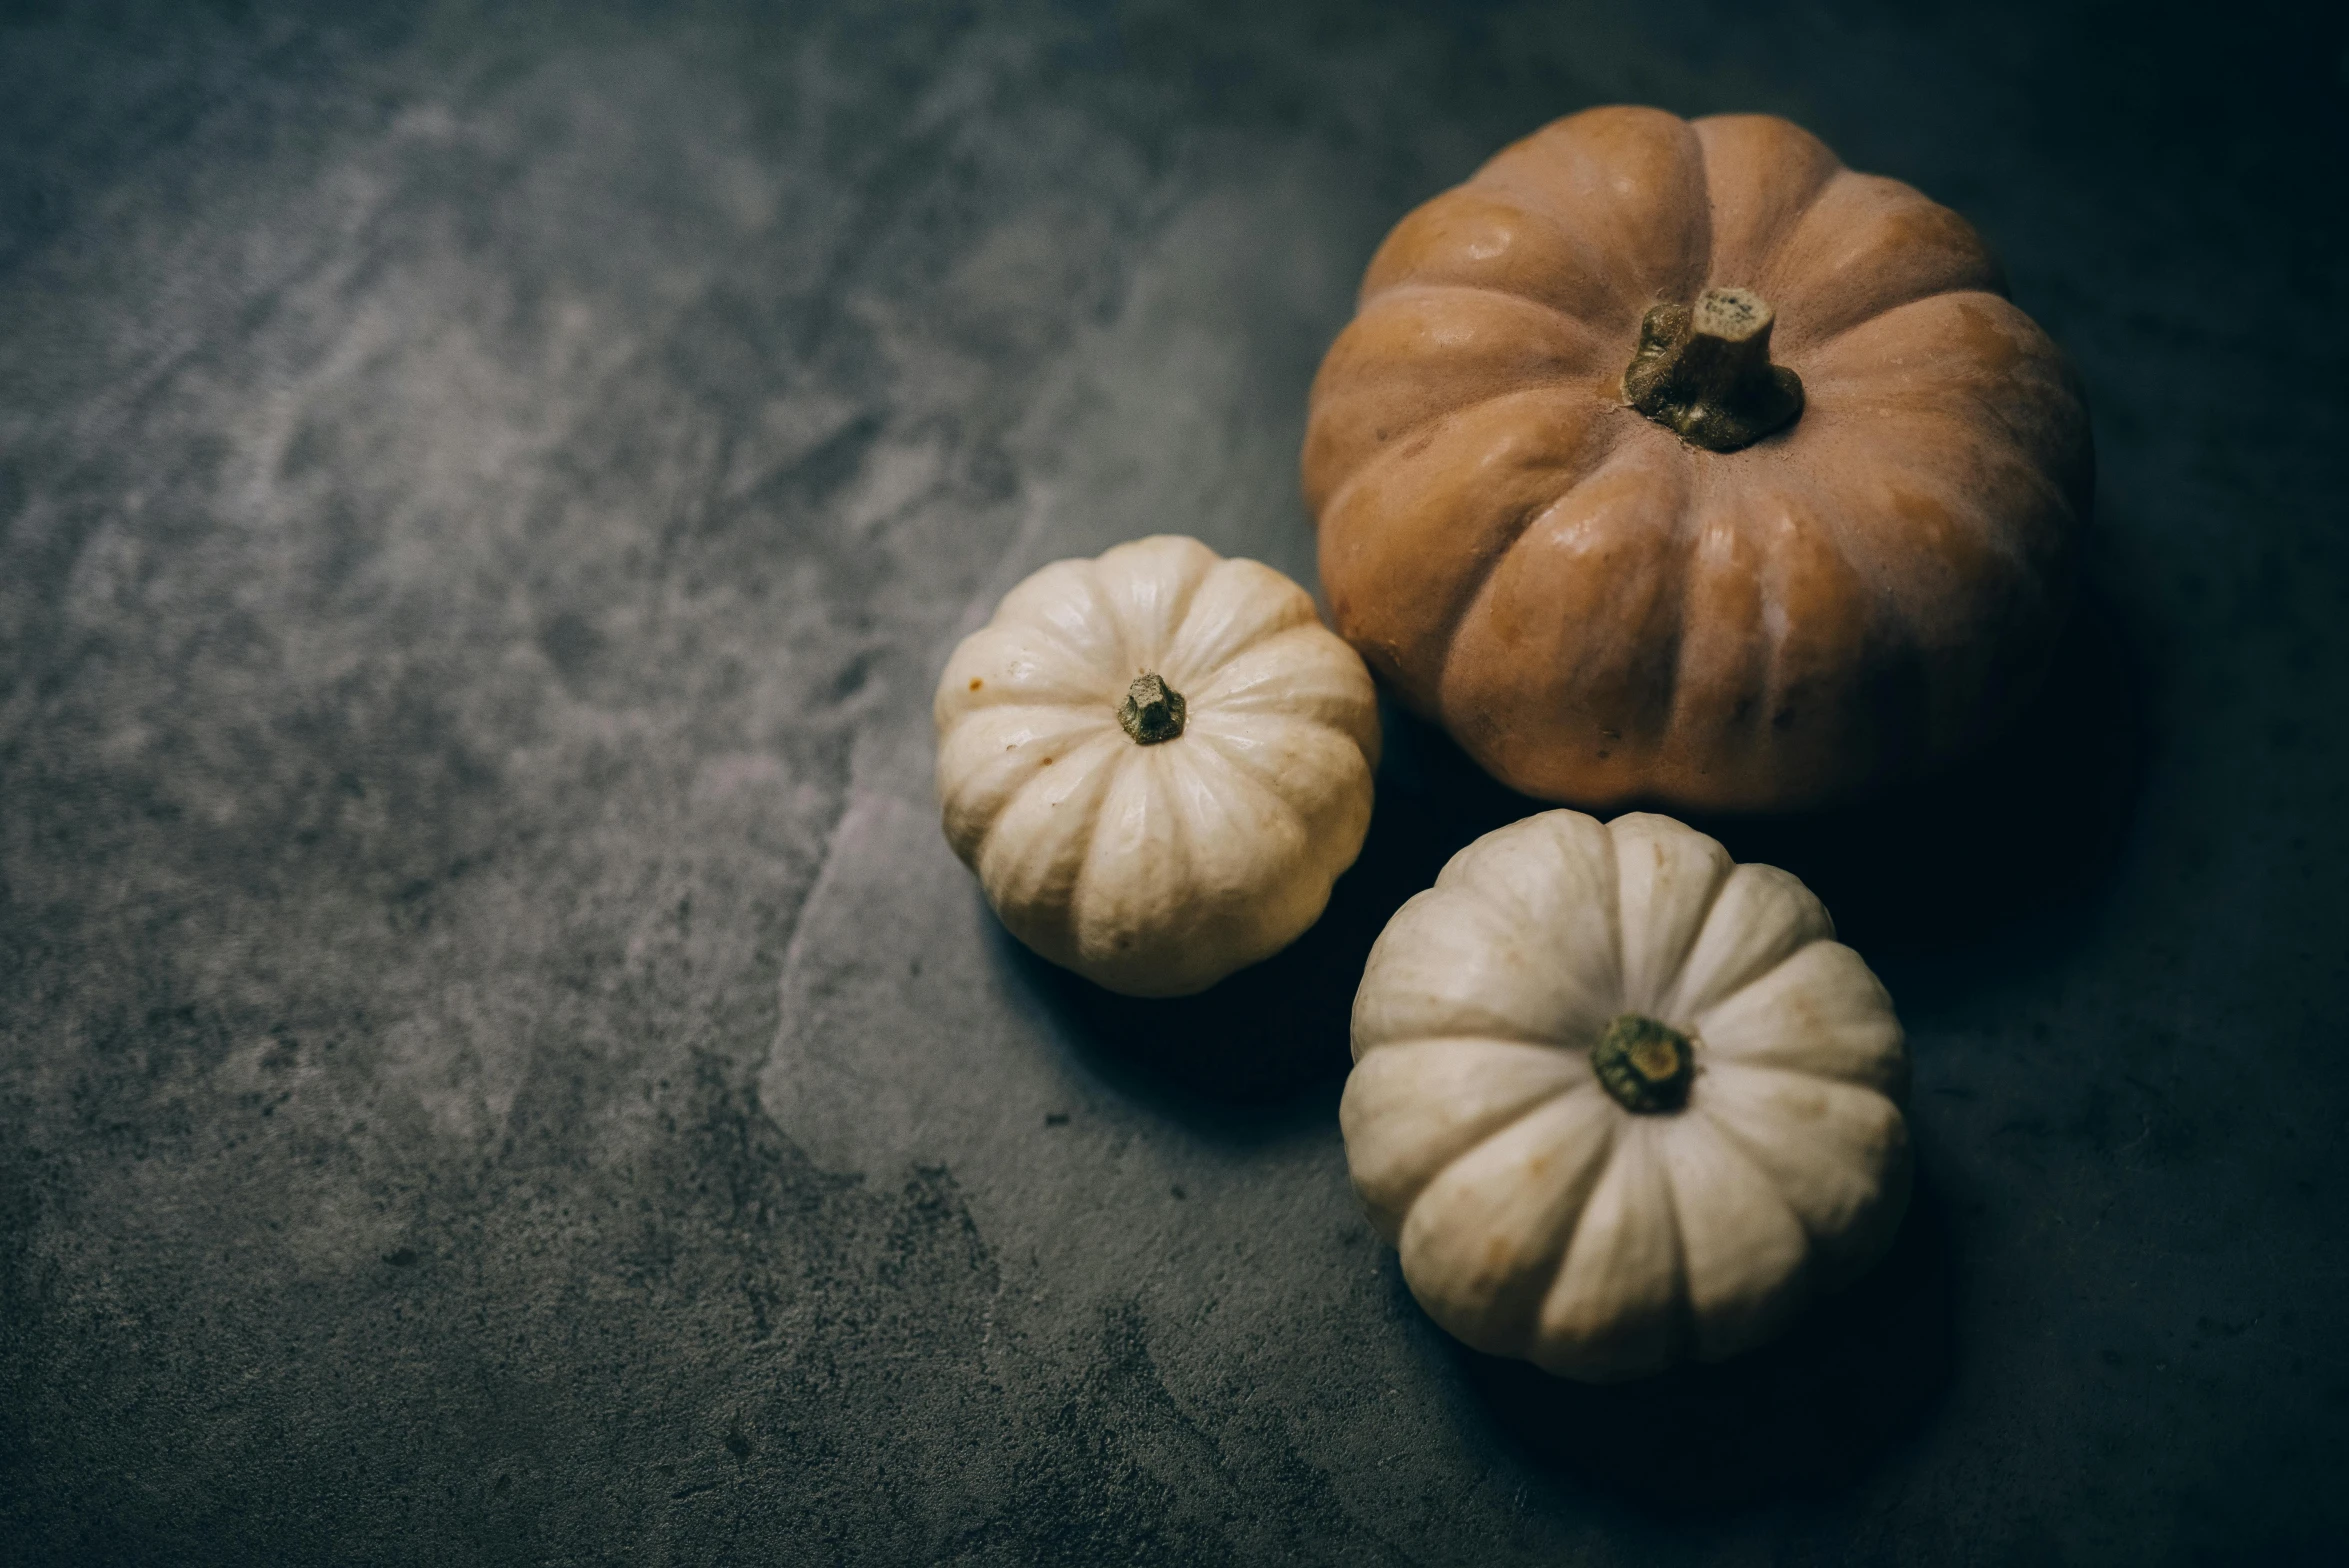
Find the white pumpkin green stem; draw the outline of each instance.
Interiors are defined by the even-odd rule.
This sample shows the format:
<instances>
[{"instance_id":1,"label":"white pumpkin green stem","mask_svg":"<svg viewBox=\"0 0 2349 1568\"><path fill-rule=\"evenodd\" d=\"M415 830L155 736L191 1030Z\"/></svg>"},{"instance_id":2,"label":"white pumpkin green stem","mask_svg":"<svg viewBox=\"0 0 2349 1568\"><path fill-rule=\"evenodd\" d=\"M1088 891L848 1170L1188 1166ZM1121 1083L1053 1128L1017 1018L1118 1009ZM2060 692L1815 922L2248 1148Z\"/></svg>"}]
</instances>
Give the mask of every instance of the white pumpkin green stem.
<instances>
[{"instance_id":1,"label":"white pumpkin green stem","mask_svg":"<svg viewBox=\"0 0 2349 1568\"><path fill-rule=\"evenodd\" d=\"M1613 1018L1590 1053L1593 1069L1610 1096L1627 1110L1641 1114L1675 1113L1685 1105L1694 1068L1694 1045L1686 1035L1649 1016L1627 1012Z\"/></svg>"},{"instance_id":2,"label":"white pumpkin green stem","mask_svg":"<svg viewBox=\"0 0 2349 1568\"><path fill-rule=\"evenodd\" d=\"M1793 422L1805 406L1801 380L1792 370L1769 362L1768 345L1775 319L1773 309L1757 295L1740 288L1708 289L1691 307L1666 303L1651 308L1643 318L1638 346L1621 383L1626 404L1695 445L1718 453L1738 450Z\"/></svg>"},{"instance_id":3,"label":"white pumpkin green stem","mask_svg":"<svg viewBox=\"0 0 2349 1568\"><path fill-rule=\"evenodd\" d=\"M1149 746L1175 739L1184 732L1187 705L1181 694L1172 690L1157 673L1144 673L1132 682L1118 710L1119 723L1136 745Z\"/></svg>"}]
</instances>

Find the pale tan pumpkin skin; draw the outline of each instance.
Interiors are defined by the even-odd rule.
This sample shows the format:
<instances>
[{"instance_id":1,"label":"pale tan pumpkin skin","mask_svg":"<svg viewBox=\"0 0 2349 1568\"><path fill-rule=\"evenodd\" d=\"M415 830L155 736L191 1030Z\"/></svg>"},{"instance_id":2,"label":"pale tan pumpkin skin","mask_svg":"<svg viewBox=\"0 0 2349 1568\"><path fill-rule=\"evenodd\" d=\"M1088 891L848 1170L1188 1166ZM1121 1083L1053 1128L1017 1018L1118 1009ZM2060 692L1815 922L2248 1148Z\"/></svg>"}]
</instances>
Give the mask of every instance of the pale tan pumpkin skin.
<instances>
[{"instance_id":1,"label":"pale tan pumpkin skin","mask_svg":"<svg viewBox=\"0 0 2349 1568\"><path fill-rule=\"evenodd\" d=\"M1681 119L1650 108L1585 111L1536 132L1400 222L1369 264L1356 318L1330 349L1313 387L1302 470L1334 624L1411 709L1436 720L1502 782L1545 799L1602 807L1637 801L1716 811L1790 809L1845 798L1941 764L1983 743L2032 693L2065 613L2073 538L2090 505L2093 462L2083 394L2060 350L2006 297L1999 267L1965 221L1897 181L1850 172L1810 133L1769 115ZM1623 404L1621 385L1646 310L1715 287L1749 288L1777 312L1770 357L1802 377L1806 408L1792 425L1738 452L1704 452Z\"/></svg>"}]
</instances>

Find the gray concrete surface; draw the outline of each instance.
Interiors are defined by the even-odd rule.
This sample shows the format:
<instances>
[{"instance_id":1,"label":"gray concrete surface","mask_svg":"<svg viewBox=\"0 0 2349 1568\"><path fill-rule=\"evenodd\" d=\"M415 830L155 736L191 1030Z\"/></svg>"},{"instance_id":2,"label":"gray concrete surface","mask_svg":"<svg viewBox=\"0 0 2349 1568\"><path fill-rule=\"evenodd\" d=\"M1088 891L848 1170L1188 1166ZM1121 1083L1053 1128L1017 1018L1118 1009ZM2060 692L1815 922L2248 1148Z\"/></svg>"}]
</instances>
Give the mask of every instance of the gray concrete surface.
<instances>
[{"instance_id":1,"label":"gray concrete surface","mask_svg":"<svg viewBox=\"0 0 2349 1568\"><path fill-rule=\"evenodd\" d=\"M2342 18L2056 7L1120 6L9 6L0 22L0 1556L4 1563L2174 1563L2318 1560L2344 1529L2344 871L2344 330ZM1419 1315L1349 1197L1334 1116L1349 987L1371 932L1453 847L1516 810L1427 733L1397 725L1371 851L1302 949L1193 1003L1139 1008L1048 972L1003 939L935 830L927 698L944 653L1035 565L1165 528L1311 576L1294 468L1306 384L1385 225L1516 133L1607 100L1781 111L1970 214L2091 385L2103 466L2087 608L2047 703L2016 742L1961 777L1837 819L1717 825L1737 851L1808 875L1891 985L1912 1031L1925 1192L1892 1262L1776 1351L1638 1390L1578 1391L1459 1353Z\"/></svg>"}]
</instances>

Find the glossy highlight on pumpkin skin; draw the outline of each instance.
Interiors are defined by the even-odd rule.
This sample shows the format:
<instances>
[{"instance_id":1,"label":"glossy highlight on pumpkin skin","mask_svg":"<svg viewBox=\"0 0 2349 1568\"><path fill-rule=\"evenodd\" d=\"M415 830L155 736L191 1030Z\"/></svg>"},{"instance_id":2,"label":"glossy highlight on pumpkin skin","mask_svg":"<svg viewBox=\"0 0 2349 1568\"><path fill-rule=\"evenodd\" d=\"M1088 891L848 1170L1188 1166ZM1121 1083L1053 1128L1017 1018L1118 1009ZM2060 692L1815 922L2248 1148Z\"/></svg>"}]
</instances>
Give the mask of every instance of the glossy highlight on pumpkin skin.
<instances>
[{"instance_id":1,"label":"glossy highlight on pumpkin skin","mask_svg":"<svg viewBox=\"0 0 2349 1568\"><path fill-rule=\"evenodd\" d=\"M1808 132L1766 115L1683 121L1657 110L1597 109L1540 130L1399 223L1368 268L1357 318L1332 346L1315 384L1303 457L1305 494L1318 519L1323 581L1335 623L1410 708L1445 725L1480 764L1520 791L1591 806L1650 800L1696 809L1781 809L1844 798L1950 760L1986 740L2030 695L2066 609L2073 535L2090 502L2092 463L2078 381L2045 335L2005 299L1998 266L1963 220L1895 181L1849 172ZM1702 451L1624 404L1622 379L1648 312L1715 288L1749 290L1775 313L1769 352L1804 388L1799 418L1739 451Z\"/></svg>"}]
</instances>

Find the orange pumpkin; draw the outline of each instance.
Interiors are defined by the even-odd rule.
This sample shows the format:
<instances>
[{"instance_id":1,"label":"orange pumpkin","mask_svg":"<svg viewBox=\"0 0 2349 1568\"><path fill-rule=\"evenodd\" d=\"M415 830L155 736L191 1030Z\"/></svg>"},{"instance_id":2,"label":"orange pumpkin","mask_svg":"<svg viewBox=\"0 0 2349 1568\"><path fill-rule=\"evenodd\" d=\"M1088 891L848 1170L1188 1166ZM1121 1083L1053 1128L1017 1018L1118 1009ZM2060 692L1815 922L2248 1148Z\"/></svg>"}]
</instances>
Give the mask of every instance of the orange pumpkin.
<instances>
[{"instance_id":1,"label":"orange pumpkin","mask_svg":"<svg viewBox=\"0 0 2349 1568\"><path fill-rule=\"evenodd\" d=\"M1355 318L1326 355L1312 393L1302 469L1335 626L1400 695L1509 786L1553 800L1603 808L1636 800L1692 809L1783 809L1830 801L1933 767L1981 743L2031 695L2063 616L2074 535L2090 504L2093 464L2082 390L2059 350L2005 295L2000 268L1965 221L1897 181L1848 171L1816 137L1774 116L1681 118L1619 106L1570 116L1519 142L1399 223L1370 262Z\"/></svg>"}]
</instances>

